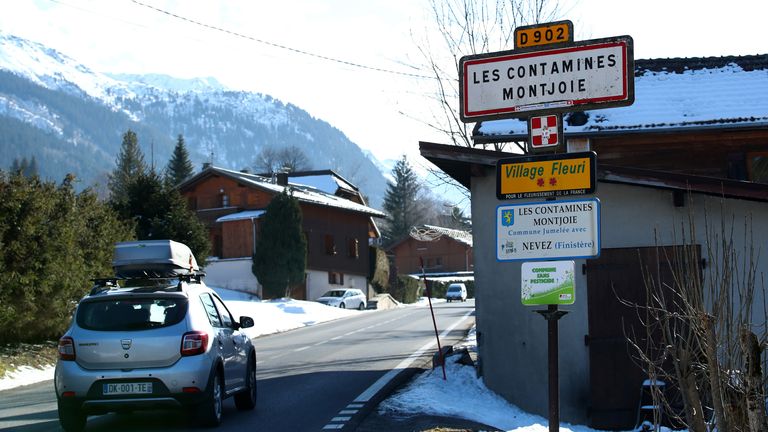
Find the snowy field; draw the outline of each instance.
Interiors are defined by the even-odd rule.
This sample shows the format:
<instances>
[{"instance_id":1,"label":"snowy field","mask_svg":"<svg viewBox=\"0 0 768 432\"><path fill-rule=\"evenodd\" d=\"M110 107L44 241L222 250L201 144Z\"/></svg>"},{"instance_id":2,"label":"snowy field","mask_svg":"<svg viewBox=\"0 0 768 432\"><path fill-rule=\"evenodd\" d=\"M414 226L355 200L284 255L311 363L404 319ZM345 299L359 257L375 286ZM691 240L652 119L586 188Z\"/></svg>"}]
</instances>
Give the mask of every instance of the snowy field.
<instances>
[{"instance_id":1,"label":"snowy field","mask_svg":"<svg viewBox=\"0 0 768 432\"><path fill-rule=\"evenodd\" d=\"M480 379L476 377L475 369L455 363L459 356L454 356L446 362L447 380L443 380L440 369L426 372L418 376L409 384L397 393L381 403L379 407L380 412L399 416L416 415L432 415L463 418L483 423L505 431L526 432L548 432L548 424L545 418L524 412L487 389ZM255 327L246 329L250 337L280 332L364 313L376 313L372 311L352 311L326 306L315 302L292 300L261 301L246 294L223 289L214 288L223 297L234 316L246 315L255 318ZM53 365L43 369L36 369L23 367L17 372L0 379L0 391L41 381L53 379ZM564 432L593 432L587 427L563 423L559 429ZM453 348L465 347L472 352L477 349L473 330L467 339ZM427 304L425 300L417 305L408 307L422 307Z\"/></svg>"}]
</instances>

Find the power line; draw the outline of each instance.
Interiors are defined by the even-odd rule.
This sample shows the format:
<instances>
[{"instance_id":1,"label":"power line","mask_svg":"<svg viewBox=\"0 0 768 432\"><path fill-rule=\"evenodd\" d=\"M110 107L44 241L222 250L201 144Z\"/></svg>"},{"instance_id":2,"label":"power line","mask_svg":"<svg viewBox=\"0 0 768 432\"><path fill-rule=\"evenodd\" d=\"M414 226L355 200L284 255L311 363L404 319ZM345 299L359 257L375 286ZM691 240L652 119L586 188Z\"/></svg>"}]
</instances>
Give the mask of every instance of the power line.
<instances>
[{"instance_id":1,"label":"power line","mask_svg":"<svg viewBox=\"0 0 768 432\"><path fill-rule=\"evenodd\" d=\"M435 79L435 77L369 66L353 62L322 55L268 41L247 35L223 28L200 22L148 4L143 3L137 0L130 0L136 4L151 9L155 11L186 22L213 30L273 47L304 55L344 65L367 70L403 76L426 79Z\"/></svg>"}]
</instances>

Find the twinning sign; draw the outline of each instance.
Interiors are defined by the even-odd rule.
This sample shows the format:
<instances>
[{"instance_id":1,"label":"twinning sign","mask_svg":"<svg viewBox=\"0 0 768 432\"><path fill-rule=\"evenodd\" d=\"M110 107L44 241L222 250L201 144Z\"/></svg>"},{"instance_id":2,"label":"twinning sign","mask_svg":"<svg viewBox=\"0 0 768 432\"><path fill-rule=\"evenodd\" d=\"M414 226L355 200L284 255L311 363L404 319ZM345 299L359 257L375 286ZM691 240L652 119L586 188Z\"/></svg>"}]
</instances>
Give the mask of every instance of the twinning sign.
<instances>
[{"instance_id":1,"label":"twinning sign","mask_svg":"<svg viewBox=\"0 0 768 432\"><path fill-rule=\"evenodd\" d=\"M568 258L596 258L600 252L600 203L597 198L582 200L572 200L536 203L526 203L498 206L496 210L496 229L497 233L496 256L498 261L529 261Z\"/></svg>"}]
</instances>

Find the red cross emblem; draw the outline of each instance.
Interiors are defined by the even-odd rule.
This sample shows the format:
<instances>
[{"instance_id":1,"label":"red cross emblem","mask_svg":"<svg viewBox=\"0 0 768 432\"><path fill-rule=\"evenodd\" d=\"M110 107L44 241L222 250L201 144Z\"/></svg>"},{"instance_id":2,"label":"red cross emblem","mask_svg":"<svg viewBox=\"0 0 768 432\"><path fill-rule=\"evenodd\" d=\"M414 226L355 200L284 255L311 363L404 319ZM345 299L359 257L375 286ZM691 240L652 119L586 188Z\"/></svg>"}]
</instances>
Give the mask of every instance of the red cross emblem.
<instances>
[{"instance_id":1,"label":"red cross emblem","mask_svg":"<svg viewBox=\"0 0 768 432\"><path fill-rule=\"evenodd\" d=\"M549 116L533 117L531 119L531 145L533 148L550 147L559 145L558 127L558 117L555 115L547 115Z\"/></svg>"}]
</instances>

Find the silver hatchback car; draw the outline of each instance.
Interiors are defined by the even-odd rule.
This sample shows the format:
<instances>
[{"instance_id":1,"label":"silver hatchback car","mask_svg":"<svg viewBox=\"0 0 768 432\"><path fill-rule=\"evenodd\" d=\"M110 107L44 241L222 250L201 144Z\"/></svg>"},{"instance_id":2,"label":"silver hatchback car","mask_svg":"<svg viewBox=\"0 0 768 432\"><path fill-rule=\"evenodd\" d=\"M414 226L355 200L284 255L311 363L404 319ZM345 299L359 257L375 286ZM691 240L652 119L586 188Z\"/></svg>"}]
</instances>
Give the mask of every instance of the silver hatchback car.
<instances>
[{"instance_id":1,"label":"silver hatchback car","mask_svg":"<svg viewBox=\"0 0 768 432\"><path fill-rule=\"evenodd\" d=\"M59 342L59 357L55 372L55 386L60 424L67 432L82 430L89 414L138 410L190 407L202 426L216 426L221 423L223 399L234 395L236 407L241 410L254 409L256 402L256 353L251 341L240 329L254 326L253 318L242 316L236 322L221 298L203 283L201 272L190 271L185 275L170 277L134 277L126 279L102 279L77 306L71 326ZM142 272L156 276L157 272Z\"/></svg>"}]
</instances>

